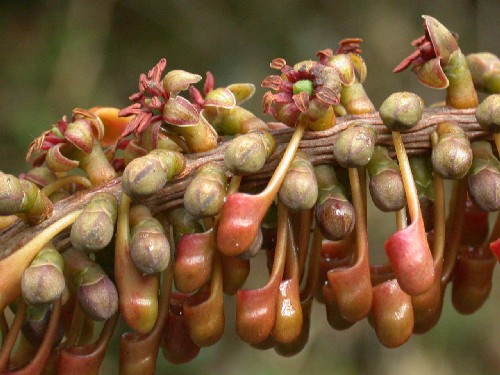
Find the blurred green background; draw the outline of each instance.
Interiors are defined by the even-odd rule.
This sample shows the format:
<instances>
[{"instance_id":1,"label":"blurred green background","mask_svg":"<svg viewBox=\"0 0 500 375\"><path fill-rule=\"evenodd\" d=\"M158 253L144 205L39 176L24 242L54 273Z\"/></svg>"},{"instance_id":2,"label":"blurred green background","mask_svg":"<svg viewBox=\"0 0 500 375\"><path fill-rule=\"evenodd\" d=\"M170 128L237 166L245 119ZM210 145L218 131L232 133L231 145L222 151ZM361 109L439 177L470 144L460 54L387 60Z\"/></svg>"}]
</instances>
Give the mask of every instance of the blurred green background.
<instances>
[{"instance_id":1,"label":"blurred green background","mask_svg":"<svg viewBox=\"0 0 500 375\"><path fill-rule=\"evenodd\" d=\"M122 107L128 105L128 96L136 91L138 75L149 70L161 57L167 57L169 69L182 69L203 75L208 69L215 75L217 86L238 82L252 82L258 87L265 76L271 74L269 63L274 57L283 57L291 64L313 57L318 50L330 47L336 50L338 41L347 37L363 37L363 56L368 66L368 78L364 86L377 107L391 92L405 90L417 92L429 103L444 98L443 93L425 88L409 73L391 74L393 67L413 50L409 42L422 34L422 14L432 15L460 35L460 46L465 53L486 50L500 54L499 22L500 16L500 1L488 1L328 1L324 0L282 1L269 0L247 1L112 1L108 0L68 1L18 1L0 0L0 170L16 174L27 169L24 159L25 150L32 139L65 114L70 115L73 108L100 105ZM310 342L301 354L289 359L280 358L274 351L260 352L238 341L234 329L234 317L229 311L226 332L222 341L212 348L203 349L199 357L189 364L172 368L161 357L157 373L194 374L389 374L500 374L500 277L497 269L491 297L480 311L470 317L460 316L452 308L447 294L443 315L437 327L424 336L415 336L401 348L389 350L379 345L373 331L365 321L344 332L335 332L327 325L322 305L315 305ZM102 374L117 374L116 358L107 358ZM248 107L260 114L260 98L264 91L260 87ZM234 306L234 298L227 298L228 310ZM381 248L383 240L371 239ZM384 239L390 228L378 235Z\"/></svg>"}]
</instances>

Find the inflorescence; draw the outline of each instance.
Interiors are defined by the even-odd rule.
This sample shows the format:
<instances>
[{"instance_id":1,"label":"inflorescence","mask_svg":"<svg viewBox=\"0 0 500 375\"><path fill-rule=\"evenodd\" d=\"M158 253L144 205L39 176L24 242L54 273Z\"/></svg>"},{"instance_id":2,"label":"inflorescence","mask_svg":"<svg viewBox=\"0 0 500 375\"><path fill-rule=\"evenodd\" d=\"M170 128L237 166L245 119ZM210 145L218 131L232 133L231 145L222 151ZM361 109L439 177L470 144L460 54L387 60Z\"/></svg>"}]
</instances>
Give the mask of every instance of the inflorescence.
<instances>
[{"instance_id":1,"label":"inflorescence","mask_svg":"<svg viewBox=\"0 0 500 375\"><path fill-rule=\"evenodd\" d=\"M97 374L119 315L131 330L120 339L120 374L153 373L159 348L169 362L177 364L194 359L202 347L216 344L225 330L224 295L236 295L236 330L241 340L259 349L272 348L284 357L298 353L307 343L313 299L325 306L328 323L340 331L367 317L382 346L399 347L413 334L424 333L438 323L448 283L455 310L468 315L482 306L491 290L493 269L500 257L500 214L490 231L487 215L500 209L500 59L491 53L462 54L456 36L431 16L424 16L424 36L412 42L417 50L395 68L395 73L410 68L424 85L446 90L445 102L426 107L421 97L409 92L394 93L376 110L362 86L368 72L360 50L361 39L344 39L335 53L329 49L318 51L317 58L290 65L281 57L269 64L278 73L264 78L263 112L275 119L268 123L241 105L254 94L255 87L247 82L216 88L214 77L208 71L202 89L194 87L203 77L179 69L166 72L166 58L139 77L139 91L129 97L133 104L121 110L112 107L76 108L33 141L26 155L34 167L18 177L0 172L0 238L4 245L0 261L0 326L1 331L0 372L38 374L43 369L62 374ZM367 222L368 196L379 211L394 213L397 230L385 242L387 262L379 265L370 259ZM268 255L268 278L259 289L244 288L254 256L263 251ZM443 180L453 180L448 218ZM105 322L99 334L94 332L96 320ZM4 315L8 309L15 315L9 325ZM489 94L480 104L476 92Z\"/></svg>"}]
</instances>

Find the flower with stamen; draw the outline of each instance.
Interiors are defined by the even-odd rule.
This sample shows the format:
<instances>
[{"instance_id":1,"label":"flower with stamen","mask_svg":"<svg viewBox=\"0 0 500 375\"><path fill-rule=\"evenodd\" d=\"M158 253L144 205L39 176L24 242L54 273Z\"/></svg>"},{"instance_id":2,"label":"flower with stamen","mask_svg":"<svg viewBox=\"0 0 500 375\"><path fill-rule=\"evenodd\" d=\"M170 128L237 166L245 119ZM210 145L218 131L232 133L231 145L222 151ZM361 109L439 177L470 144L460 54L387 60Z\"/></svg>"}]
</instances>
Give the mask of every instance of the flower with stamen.
<instances>
[{"instance_id":1,"label":"flower with stamen","mask_svg":"<svg viewBox=\"0 0 500 375\"><path fill-rule=\"evenodd\" d=\"M309 60L298 63L292 67L286 64L285 59L277 58L270 63L271 68L281 71L281 76L271 75L265 78L260 86L277 91L277 93L267 92L263 98L263 111L276 119L291 127L295 127L300 114L305 114L309 122L308 127L312 130L324 130L334 126L335 118L332 106L340 102L341 80L336 70L332 67L326 66L314 61Z\"/></svg>"}]
</instances>

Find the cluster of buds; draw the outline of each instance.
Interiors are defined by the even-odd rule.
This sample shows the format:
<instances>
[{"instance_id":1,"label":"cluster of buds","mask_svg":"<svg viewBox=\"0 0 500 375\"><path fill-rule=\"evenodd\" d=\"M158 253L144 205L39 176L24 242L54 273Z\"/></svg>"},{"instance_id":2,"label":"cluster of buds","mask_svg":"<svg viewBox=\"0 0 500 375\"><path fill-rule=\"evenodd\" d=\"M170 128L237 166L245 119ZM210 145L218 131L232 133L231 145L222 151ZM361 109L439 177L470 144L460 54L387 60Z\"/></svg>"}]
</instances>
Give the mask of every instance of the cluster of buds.
<instances>
[{"instance_id":1,"label":"cluster of buds","mask_svg":"<svg viewBox=\"0 0 500 375\"><path fill-rule=\"evenodd\" d=\"M200 92L195 86L203 77L179 69L165 73L165 58L139 79L139 91L130 97L133 104L121 110L108 107L74 110L70 121L65 117L29 145L28 158L39 152L30 171L18 177L0 173L0 238L6 245L0 256L0 311L11 310L15 316L10 326L1 318L0 373L62 373L97 374L120 314L130 331L120 338L120 374L153 374L159 349L170 363L181 364L194 359L202 348L217 343L225 331L225 295L236 295L236 330L241 340L259 349L273 349L282 356L296 355L308 342L313 300L325 305L327 320L334 329L344 330L367 318L381 344L393 348L432 328L440 318L446 287L451 284L453 305L459 313L470 314L482 306L491 291L493 269L500 257L500 214L489 231L488 214L500 209L500 112L499 59L491 54L462 55L456 36L432 17L424 16L425 35L412 43L418 49L394 69L396 73L410 66L424 85L447 89L446 104L426 108L421 97L409 92L394 93L376 110L362 85L368 74L358 39L344 39L335 53L330 49L318 51L316 58L289 65L280 57L269 64L281 74L265 77L261 86L270 89L262 98L263 112L274 117L270 123L240 105L254 94L254 86L243 82L218 88L210 71ZM385 241L386 263L376 264L369 255L367 214L369 198L384 215L394 213L396 231ZM269 273L261 288L244 288L254 258L266 254ZM453 187L447 219L444 180L452 180ZM478 106L477 90L491 94ZM105 321L99 336L93 333L96 321ZM13 350L18 335L21 343Z\"/></svg>"}]
</instances>

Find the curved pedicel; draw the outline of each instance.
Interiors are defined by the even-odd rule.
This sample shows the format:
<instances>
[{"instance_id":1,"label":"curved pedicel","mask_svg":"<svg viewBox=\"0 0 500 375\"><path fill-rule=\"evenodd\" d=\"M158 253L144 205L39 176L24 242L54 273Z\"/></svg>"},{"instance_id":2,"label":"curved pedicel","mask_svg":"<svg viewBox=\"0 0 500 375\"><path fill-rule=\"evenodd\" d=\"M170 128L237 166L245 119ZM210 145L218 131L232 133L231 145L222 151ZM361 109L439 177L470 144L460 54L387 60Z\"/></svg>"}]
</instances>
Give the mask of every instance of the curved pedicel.
<instances>
[{"instance_id":1,"label":"curved pedicel","mask_svg":"<svg viewBox=\"0 0 500 375\"><path fill-rule=\"evenodd\" d=\"M392 348L400 346L408 340L413 332L414 322L414 318L411 297L400 288L397 280L393 279L373 287L373 299L372 308L370 314L370 321L374 328L377 336L381 344L387 347Z\"/></svg>"},{"instance_id":2,"label":"curved pedicel","mask_svg":"<svg viewBox=\"0 0 500 375\"><path fill-rule=\"evenodd\" d=\"M308 121L304 116L298 119L297 125L280 162L277 167L267 186L260 194L254 195L239 193L228 194L221 214L220 223L217 232L217 245L220 251L225 255L232 256L242 254L250 248L255 239L261 223L277 192L295 155L304 132L308 125Z\"/></svg>"},{"instance_id":3,"label":"curved pedicel","mask_svg":"<svg viewBox=\"0 0 500 375\"><path fill-rule=\"evenodd\" d=\"M61 301L59 298L53 305L51 315L47 329L42 342L35 355L31 360L29 364L22 368L17 370L2 372L2 374L23 375L33 375L42 373L47 364L54 342L58 336L59 320L61 309Z\"/></svg>"},{"instance_id":4,"label":"curved pedicel","mask_svg":"<svg viewBox=\"0 0 500 375\"><path fill-rule=\"evenodd\" d=\"M57 368L57 373L62 374L68 374L95 375L99 375L99 370L106 353L106 351L117 323L119 314L117 312L114 316L107 320L97 341L91 344L82 346L67 347L61 350L58 357Z\"/></svg>"},{"instance_id":5,"label":"curved pedicel","mask_svg":"<svg viewBox=\"0 0 500 375\"><path fill-rule=\"evenodd\" d=\"M395 275L402 290L411 295L418 295L429 289L433 283L435 275L432 255L428 244L416 190L405 150L399 132L393 132L393 136L405 188L411 221L411 224L406 228L396 232L388 238L385 244L385 249Z\"/></svg>"},{"instance_id":6,"label":"curved pedicel","mask_svg":"<svg viewBox=\"0 0 500 375\"><path fill-rule=\"evenodd\" d=\"M370 270L368 248L368 242L363 199L359 183L358 170L354 168L349 168L349 174L351 185L356 218L355 230L356 234L356 248L355 263L349 267L334 268L327 273L328 282L335 295L335 299L341 315L346 320L353 323L362 319L368 315L372 301L372 286L370 276Z\"/></svg>"},{"instance_id":7,"label":"curved pedicel","mask_svg":"<svg viewBox=\"0 0 500 375\"><path fill-rule=\"evenodd\" d=\"M174 267L174 282L177 290L182 293L192 293L199 289L208 282L212 268L214 256L217 250L217 246L215 240L215 230L212 228L207 231L202 233L196 233L184 234L177 243L176 252L176 257Z\"/></svg>"},{"instance_id":8,"label":"curved pedicel","mask_svg":"<svg viewBox=\"0 0 500 375\"><path fill-rule=\"evenodd\" d=\"M287 241L285 279L281 281L277 298L277 303L276 320L273 328L272 335L277 343L290 343L297 339L302 330L303 320L303 314L299 292L299 277L298 250L295 245L293 230L289 223L288 230Z\"/></svg>"},{"instance_id":9,"label":"curved pedicel","mask_svg":"<svg viewBox=\"0 0 500 375\"><path fill-rule=\"evenodd\" d=\"M225 321L223 301L223 292L220 256L216 256L212 270L212 276L209 287L207 291L202 290L184 301L183 306L183 311L188 328L189 335L194 343L201 347L213 345L221 338L224 331Z\"/></svg>"},{"instance_id":10,"label":"curved pedicel","mask_svg":"<svg viewBox=\"0 0 500 375\"><path fill-rule=\"evenodd\" d=\"M238 334L243 341L253 344L257 344L265 340L270 334L274 326L276 317L276 301L285 266L288 218L287 209L280 203L278 206L278 235L272 271L268 281L266 285L259 289L245 289L238 291L237 295L236 312L236 329Z\"/></svg>"},{"instance_id":11,"label":"curved pedicel","mask_svg":"<svg viewBox=\"0 0 500 375\"><path fill-rule=\"evenodd\" d=\"M444 253L446 225L445 220L445 201L443 179L435 172L433 179L435 201L434 220L433 247L434 269L435 277L432 286L425 292L417 296L412 296L412 303L414 314L414 333L423 334L436 325L441 315L443 303L444 291L441 281L441 277L443 266L443 259ZM432 136L433 147L437 142L437 134Z\"/></svg>"},{"instance_id":12,"label":"curved pedicel","mask_svg":"<svg viewBox=\"0 0 500 375\"><path fill-rule=\"evenodd\" d=\"M0 349L0 372L1 374L8 365L10 353L11 353L14 347L19 332L24 322L27 306L23 300L17 307L15 314L14 319L6 335L2 341L2 345Z\"/></svg>"},{"instance_id":13,"label":"curved pedicel","mask_svg":"<svg viewBox=\"0 0 500 375\"><path fill-rule=\"evenodd\" d=\"M190 296L178 293L172 293L170 300L168 317L161 342L161 346L163 354L167 361L173 364L180 364L188 362L196 357L200 351L200 347L193 342L189 335L189 330L187 322L183 313L183 303Z\"/></svg>"},{"instance_id":14,"label":"curved pedicel","mask_svg":"<svg viewBox=\"0 0 500 375\"><path fill-rule=\"evenodd\" d=\"M147 334L141 334L134 332L124 333L120 339L120 374L125 375L149 374L153 374L156 364L159 347L167 323L172 282L172 268L170 264L165 271L164 270L160 297L158 317L152 330Z\"/></svg>"},{"instance_id":15,"label":"curved pedicel","mask_svg":"<svg viewBox=\"0 0 500 375\"><path fill-rule=\"evenodd\" d=\"M74 222L81 212L81 210L77 210L65 216L43 230L23 246L8 256L0 260L0 284L2 287L0 290L0 311L3 311L7 305L14 301L16 297L21 294L21 280L23 272L26 269L42 247L51 239Z\"/></svg>"},{"instance_id":16,"label":"curved pedicel","mask_svg":"<svg viewBox=\"0 0 500 375\"><path fill-rule=\"evenodd\" d=\"M119 297L119 309L125 321L131 328L140 333L148 333L153 327L157 319L158 313L158 298L159 278L157 274L151 275L145 275L135 267L129 252L130 237L129 226L129 215L130 199L126 194L122 194L118 214L115 247L115 280Z\"/></svg>"}]
</instances>

